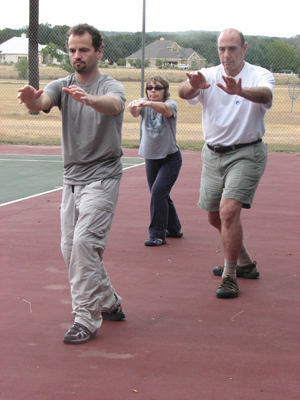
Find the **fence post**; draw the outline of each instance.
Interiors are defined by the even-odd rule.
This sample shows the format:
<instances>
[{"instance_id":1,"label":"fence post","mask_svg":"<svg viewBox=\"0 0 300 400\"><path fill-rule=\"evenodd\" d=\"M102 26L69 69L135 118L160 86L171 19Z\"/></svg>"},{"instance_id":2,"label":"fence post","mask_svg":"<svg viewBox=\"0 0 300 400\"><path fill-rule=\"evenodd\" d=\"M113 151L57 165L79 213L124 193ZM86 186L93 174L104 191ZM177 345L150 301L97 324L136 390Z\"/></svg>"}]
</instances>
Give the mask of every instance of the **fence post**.
<instances>
[{"instance_id":1,"label":"fence post","mask_svg":"<svg viewBox=\"0 0 300 400\"><path fill-rule=\"evenodd\" d=\"M39 60L38 43L39 21L39 0L30 0L29 19L29 47L28 51L29 65L29 85L33 86L37 91L39 88ZM39 113L34 111L29 111L30 114L35 115Z\"/></svg>"}]
</instances>

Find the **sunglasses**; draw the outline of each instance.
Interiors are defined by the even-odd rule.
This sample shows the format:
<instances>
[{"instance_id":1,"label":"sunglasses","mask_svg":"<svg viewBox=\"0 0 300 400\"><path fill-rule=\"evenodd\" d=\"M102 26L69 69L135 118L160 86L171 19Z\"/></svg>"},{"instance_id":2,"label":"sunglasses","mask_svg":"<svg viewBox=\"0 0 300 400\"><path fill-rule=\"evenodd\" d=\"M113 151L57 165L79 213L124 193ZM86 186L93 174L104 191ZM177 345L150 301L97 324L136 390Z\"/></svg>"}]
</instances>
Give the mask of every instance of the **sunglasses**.
<instances>
[{"instance_id":1,"label":"sunglasses","mask_svg":"<svg viewBox=\"0 0 300 400\"><path fill-rule=\"evenodd\" d=\"M151 91L153 89L156 91L164 90L165 88L161 86L154 86L156 87L152 86L147 86L146 89L147 91Z\"/></svg>"}]
</instances>

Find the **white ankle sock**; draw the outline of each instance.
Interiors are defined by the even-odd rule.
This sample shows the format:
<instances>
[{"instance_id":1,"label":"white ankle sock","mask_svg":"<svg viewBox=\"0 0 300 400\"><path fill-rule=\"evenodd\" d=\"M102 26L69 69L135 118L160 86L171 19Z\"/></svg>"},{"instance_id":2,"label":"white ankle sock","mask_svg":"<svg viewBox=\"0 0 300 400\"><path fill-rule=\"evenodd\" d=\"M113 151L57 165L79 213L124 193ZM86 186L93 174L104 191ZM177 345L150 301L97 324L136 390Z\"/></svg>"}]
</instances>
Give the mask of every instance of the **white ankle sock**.
<instances>
[{"instance_id":1,"label":"white ankle sock","mask_svg":"<svg viewBox=\"0 0 300 400\"><path fill-rule=\"evenodd\" d=\"M224 269L222 274L222 278L226 277L224 276L229 276L234 279L236 279L237 278L236 273L237 262L235 261L227 261L225 258L224 263Z\"/></svg>"},{"instance_id":2,"label":"white ankle sock","mask_svg":"<svg viewBox=\"0 0 300 400\"><path fill-rule=\"evenodd\" d=\"M253 263L253 262L244 244L243 245L240 252L237 263L240 266L246 266Z\"/></svg>"}]
</instances>

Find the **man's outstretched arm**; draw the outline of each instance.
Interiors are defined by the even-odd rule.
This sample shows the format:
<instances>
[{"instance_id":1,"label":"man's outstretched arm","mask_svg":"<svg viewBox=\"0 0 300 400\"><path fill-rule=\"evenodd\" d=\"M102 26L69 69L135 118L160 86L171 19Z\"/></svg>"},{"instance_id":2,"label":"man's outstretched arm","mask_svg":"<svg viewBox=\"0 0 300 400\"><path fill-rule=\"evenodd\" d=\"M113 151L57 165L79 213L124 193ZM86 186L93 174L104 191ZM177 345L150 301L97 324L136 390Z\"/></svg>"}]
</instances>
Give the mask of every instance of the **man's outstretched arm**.
<instances>
[{"instance_id":1,"label":"man's outstretched arm","mask_svg":"<svg viewBox=\"0 0 300 400\"><path fill-rule=\"evenodd\" d=\"M119 114L122 110L122 103L121 99L117 96L108 94L102 95L91 95L87 93L80 87L75 85L72 85L67 88L65 86L62 90L67 93L75 100L83 103L88 106L92 107L95 111L109 115L115 115Z\"/></svg>"},{"instance_id":2,"label":"man's outstretched arm","mask_svg":"<svg viewBox=\"0 0 300 400\"><path fill-rule=\"evenodd\" d=\"M237 82L234 77L227 76L223 76L223 78L225 85L217 82L217 86L228 94L231 95L238 95L250 101L257 103L263 104L267 104L271 101L273 96L271 90L267 87L260 87L246 88L242 87L242 81L240 77Z\"/></svg>"},{"instance_id":3,"label":"man's outstretched arm","mask_svg":"<svg viewBox=\"0 0 300 400\"><path fill-rule=\"evenodd\" d=\"M37 111L48 110L51 106L51 100L49 96L45 93L44 93L42 89L38 90L37 90L33 87L29 85L25 85L25 86L19 89L17 97L19 104L23 104L31 111Z\"/></svg>"},{"instance_id":4,"label":"man's outstretched arm","mask_svg":"<svg viewBox=\"0 0 300 400\"><path fill-rule=\"evenodd\" d=\"M203 75L200 71L196 71L198 72L186 73L187 78L188 76L188 81L182 82L179 87L178 90L178 94L180 98L188 100L193 98L197 96L199 94L201 89L206 89L210 87L210 83L208 83Z\"/></svg>"}]
</instances>

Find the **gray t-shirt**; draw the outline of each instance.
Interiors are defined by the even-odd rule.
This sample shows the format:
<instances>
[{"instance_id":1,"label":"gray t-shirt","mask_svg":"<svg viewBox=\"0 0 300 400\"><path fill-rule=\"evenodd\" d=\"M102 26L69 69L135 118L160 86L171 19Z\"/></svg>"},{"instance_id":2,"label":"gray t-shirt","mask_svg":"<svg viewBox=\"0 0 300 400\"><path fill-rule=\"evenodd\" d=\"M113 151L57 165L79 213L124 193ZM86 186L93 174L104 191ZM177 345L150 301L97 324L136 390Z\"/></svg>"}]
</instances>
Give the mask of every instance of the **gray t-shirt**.
<instances>
[{"instance_id":1,"label":"gray t-shirt","mask_svg":"<svg viewBox=\"0 0 300 400\"><path fill-rule=\"evenodd\" d=\"M172 154L178 151L178 147L176 143L177 108L177 104L174 100L168 99L164 102L171 105L173 114L172 116L168 118L156 112L150 107L146 107L141 109L140 113L142 129L142 136L138 155L147 159L161 159L166 157L167 155Z\"/></svg>"},{"instance_id":2,"label":"gray t-shirt","mask_svg":"<svg viewBox=\"0 0 300 400\"><path fill-rule=\"evenodd\" d=\"M124 110L126 100L123 86L117 81L105 74L100 73L94 81L87 85L80 85L77 81L74 74L67 77L56 80L45 86L44 91L50 98L53 106L59 107L62 119L62 148L64 167L64 183L74 185L85 185L89 183L107 178L118 178L122 176L122 170L121 157L123 154L121 144L121 134ZM88 93L92 95L104 95L106 94L118 96L122 102L122 110L118 115L112 116L97 112L93 108L75 100L69 95L61 90L64 87L68 87L71 85L75 85L79 86Z\"/></svg>"}]
</instances>

